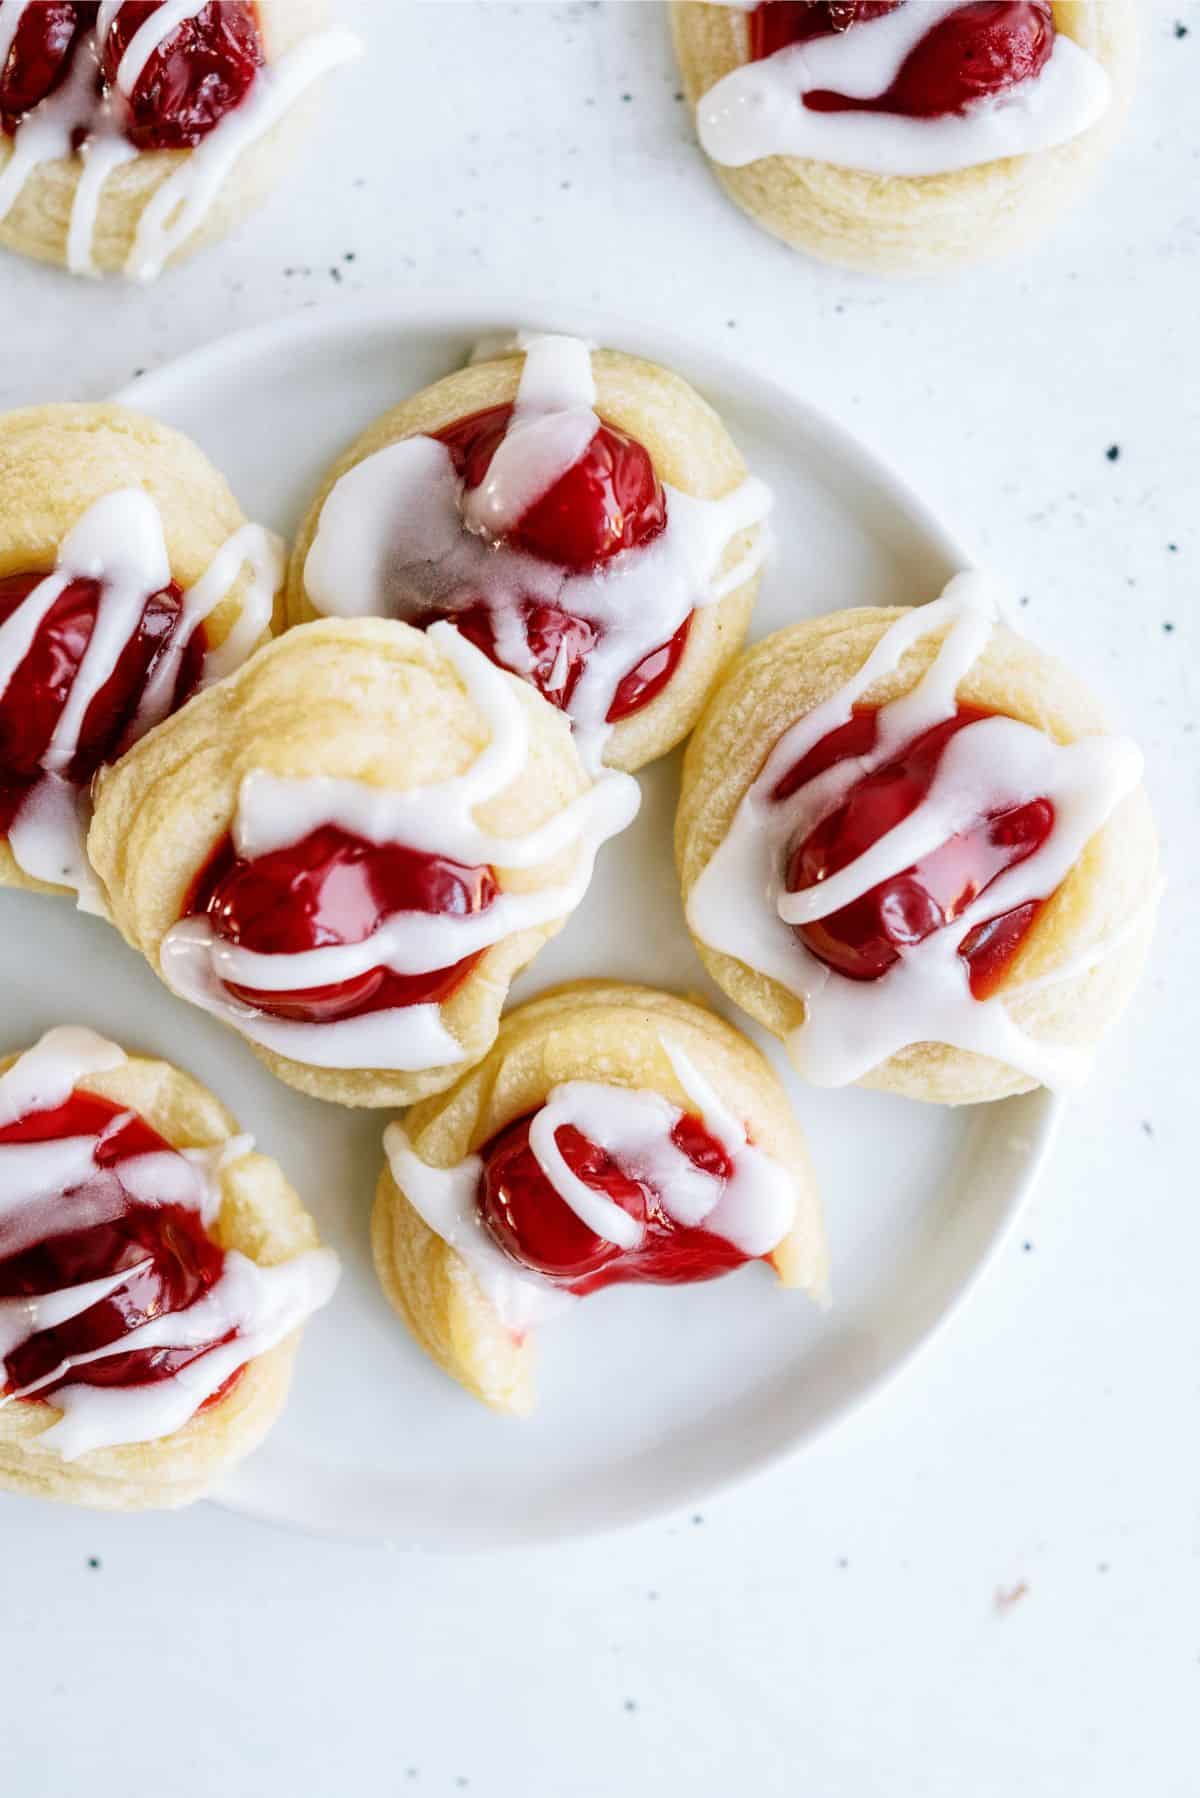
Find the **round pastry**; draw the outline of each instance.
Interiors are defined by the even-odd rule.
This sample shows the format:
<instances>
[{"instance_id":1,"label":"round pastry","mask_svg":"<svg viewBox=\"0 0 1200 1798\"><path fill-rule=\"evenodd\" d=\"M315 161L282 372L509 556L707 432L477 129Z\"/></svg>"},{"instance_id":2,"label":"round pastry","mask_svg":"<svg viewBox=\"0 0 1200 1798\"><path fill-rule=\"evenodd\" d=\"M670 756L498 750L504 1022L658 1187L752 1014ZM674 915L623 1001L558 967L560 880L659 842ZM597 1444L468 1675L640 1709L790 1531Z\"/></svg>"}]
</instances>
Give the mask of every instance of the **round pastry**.
<instances>
[{"instance_id":1,"label":"round pastry","mask_svg":"<svg viewBox=\"0 0 1200 1798\"><path fill-rule=\"evenodd\" d=\"M134 279L153 280L167 263L225 234L257 204L295 153L298 138L311 126L319 78L359 53L359 41L346 32L322 29L326 0L0 0L0 244L83 275L122 271Z\"/></svg>"},{"instance_id":2,"label":"round pastry","mask_svg":"<svg viewBox=\"0 0 1200 1798\"><path fill-rule=\"evenodd\" d=\"M703 148L728 194L760 225L796 248L845 266L881 273L925 273L1001 256L1039 235L1080 190L1107 153L1123 123L1137 67L1137 28L1135 0L815 0L765 0L764 5L702 4L676 0L671 9L677 54Z\"/></svg>"},{"instance_id":3,"label":"round pastry","mask_svg":"<svg viewBox=\"0 0 1200 1798\"><path fill-rule=\"evenodd\" d=\"M532 1409L533 1326L602 1287L620 1282L675 1284L713 1279L757 1258L769 1262L783 1283L824 1298L827 1262L821 1211L803 1137L769 1063L741 1034L702 1005L647 988L596 981L565 985L508 1015L486 1059L448 1092L418 1106L385 1133L386 1165L379 1184L373 1221L374 1259L384 1291L422 1348L452 1377L494 1409L519 1415Z\"/></svg>"},{"instance_id":4,"label":"round pastry","mask_svg":"<svg viewBox=\"0 0 1200 1798\"><path fill-rule=\"evenodd\" d=\"M516 343L434 384L377 421L331 471L299 535L288 576L289 621L370 613L422 626L445 616L502 666L524 677L571 718L584 764L632 770L667 752L689 732L712 684L744 638L766 549L767 490L751 478L715 412L680 378L654 365L561 336L522 336Z\"/></svg>"},{"instance_id":5,"label":"round pastry","mask_svg":"<svg viewBox=\"0 0 1200 1798\"><path fill-rule=\"evenodd\" d=\"M93 776L203 686L236 668L267 635L283 568L283 546L260 526L248 525L223 478L188 439L140 414L108 405L51 405L0 416L0 884L75 892L83 909L104 911L104 901L84 852Z\"/></svg>"},{"instance_id":6,"label":"round pastry","mask_svg":"<svg viewBox=\"0 0 1200 1798\"><path fill-rule=\"evenodd\" d=\"M449 1085L491 1046L509 983L583 898L600 843L632 820L640 794L631 776L610 775L592 786L579 763L565 719L524 683L501 671L447 623L423 633L393 621L321 621L290 632L258 653L239 673L198 696L100 778L88 851L109 892L114 920L174 991L239 1030L284 1081L318 1097L354 1106L397 1106Z\"/></svg>"},{"instance_id":7,"label":"round pastry","mask_svg":"<svg viewBox=\"0 0 1200 1798\"><path fill-rule=\"evenodd\" d=\"M198 1498L260 1442L284 1406L302 1323L331 1297L339 1274L336 1256L319 1248L312 1222L276 1164L254 1150L223 1106L191 1077L162 1061L132 1057L87 1029L59 1028L22 1055L0 1059L0 1488L119 1510L178 1506Z\"/></svg>"},{"instance_id":8,"label":"round pastry","mask_svg":"<svg viewBox=\"0 0 1200 1798\"><path fill-rule=\"evenodd\" d=\"M818 1085L856 1083L949 1104L995 1099L1043 1085L1068 1088L1087 1075L1094 1047L1127 1002L1145 960L1160 892L1156 839L1135 744L1107 735L1096 703L1066 671L999 623L992 582L975 573L957 576L938 602L916 608L862 608L808 621L768 638L742 657L696 730L686 758L675 842L688 923L710 974L741 1007L783 1040L799 1072Z\"/></svg>"}]
</instances>

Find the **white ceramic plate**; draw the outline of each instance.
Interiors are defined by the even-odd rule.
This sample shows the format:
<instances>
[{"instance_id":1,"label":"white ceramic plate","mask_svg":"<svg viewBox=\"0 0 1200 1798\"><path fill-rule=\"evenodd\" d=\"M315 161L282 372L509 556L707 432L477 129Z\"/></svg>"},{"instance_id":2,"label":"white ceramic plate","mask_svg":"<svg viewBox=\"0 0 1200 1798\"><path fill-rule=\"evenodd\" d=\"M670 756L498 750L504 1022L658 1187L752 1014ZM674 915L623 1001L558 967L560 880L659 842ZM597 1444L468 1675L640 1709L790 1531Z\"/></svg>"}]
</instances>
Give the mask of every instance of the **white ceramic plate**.
<instances>
[{"instance_id":1,"label":"white ceramic plate","mask_svg":"<svg viewBox=\"0 0 1200 1798\"><path fill-rule=\"evenodd\" d=\"M484 1548L589 1532L685 1505L797 1448L881 1385L927 1341L965 1295L1033 1185L1052 1136L1056 1106L1040 1093L962 1115L858 1091L816 1092L785 1074L816 1158L832 1241L834 1306L824 1315L757 1266L695 1288L618 1287L594 1296L541 1334L539 1410L524 1423L493 1417L426 1361L382 1300L372 1273L367 1228L385 1117L327 1107L276 1084L239 1040L173 998L107 926L44 899L5 893L0 958L4 1045L17 1046L55 1022L80 1021L184 1066L212 1087L287 1170L346 1264L335 1303L309 1327L288 1412L262 1449L219 1493L230 1507L278 1522L405 1545ZM868 451L802 401L718 355L644 325L588 315L532 317L522 303L448 300L399 303L385 312L339 309L230 338L140 380L119 396L192 434L227 474L248 515L292 531L327 464L364 425L396 401L460 364L478 337L522 325L573 331L663 361L685 374L717 407L753 469L775 489L778 547L760 598L755 634L849 604L927 601L969 557L924 508ZM643 775L644 807L633 829L605 850L588 900L515 990L520 999L562 979L603 975L704 992L729 1010L703 974L684 929L670 849L679 764L674 756Z\"/></svg>"}]
</instances>

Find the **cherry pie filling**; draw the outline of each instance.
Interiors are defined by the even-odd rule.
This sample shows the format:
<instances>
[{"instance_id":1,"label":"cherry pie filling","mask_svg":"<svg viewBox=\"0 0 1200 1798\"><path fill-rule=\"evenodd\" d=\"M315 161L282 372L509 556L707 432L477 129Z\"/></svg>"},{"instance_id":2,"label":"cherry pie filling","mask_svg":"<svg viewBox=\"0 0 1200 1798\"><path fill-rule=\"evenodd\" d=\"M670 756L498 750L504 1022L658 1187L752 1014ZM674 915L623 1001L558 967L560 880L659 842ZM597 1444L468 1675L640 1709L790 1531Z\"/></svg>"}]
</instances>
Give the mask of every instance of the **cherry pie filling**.
<instances>
[{"instance_id":1,"label":"cherry pie filling","mask_svg":"<svg viewBox=\"0 0 1200 1798\"><path fill-rule=\"evenodd\" d=\"M122 111L122 130L138 151L183 150L195 147L233 110L244 102L265 61L256 8L249 0L212 0L196 15L181 22L150 57ZM95 59L95 100L97 113L106 95L114 92L120 61L142 25L158 10L163 0L124 0L98 56L94 40L99 8L96 0L39 0L24 11L0 77L0 124L10 136L34 108L64 85L79 54ZM81 127L75 148L90 134Z\"/></svg>"},{"instance_id":2,"label":"cherry pie filling","mask_svg":"<svg viewBox=\"0 0 1200 1798\"><path fill-rule=\"evenodd\" d=\"M810 953L847 978L864 982L879 979L910 949L961 916L1004 872L1027 859L1044 844L1054 827L1055 810L1048 798L1036 798L1019 806L983 813L975 823L914 864L823 919L793 928ZM844 801L789 851L785 882L790 893L809 889L849 865L913 812L928 793L947 745L957 732L989 715L961 705L953 717L918 736L894 759L858 780ZM1002 983L1010 964L1045 901L1034 901L979 923L965 937L957 951L967 966L971 994L980 1001L990 997ZM857 708L849 722L820 741L776 786L772 797L780 802L835 764L872 753L878 736L878 713Z\"/></svg>"},{"instance_id":3,"label":"cherry pie filling","mask_svg":"<svg viewBox=\"0 0 1200 1798\"><path fill-rule=\"evenodd\" d=\"M683 1284L716 1278L751 1259L729 1241L701 1228L676 1224L652 1185L626 1171L602 1148L571 1125L559 1126L554 1139L570 1171L588 1186L615 1202L644 1228L641 1243L630 1251L595 1234L572 1210L544 1174L528 1142L532 1114L512 1123L486 1146L477 1201L482 1222L495 1242L512 1260L581 1296L620 1282ZM734 1172L727 1153L696 1117L685 1113L670 1132L675 1146L705 1173L728 1181Z\"/></svg>"},{"instance_id":4,"label":"cherry pie filling","mask_svg":"<svg viewBox=\"0 0 1200 1798\"><path fill-rule=\"evenodd\" d=\"M1051 0L972 0L936 24L907 57L892 87L875 98L853 98L826 90L813 90L802 96L805 107L820 112L870 111L919 118L937 118L962 112L971 105L1041 74L1054 48L1055 30ZM921 0L764 0L750 16L751 59L760 61L787 47L850 30L856 25L894 11L898 5L921 4Z\"/></svg>"},{"instance_id":5,"label":"cherry pie filling","mask_svg":"<svg viewBox=\"0 0 1200 1798\"><path fill-rule=\"evenodd\" d=\"M0 838L8 833L24 801L45 772L44 761L91 640L103 596L100 582L79 578L68 585L43 620L28 651L0 695ZM173 583L148 598L135 631L122 649L111 674L88 706L69 766L58 771L82 789L102 765L119 754L148 684L178 625L183 597L180 587ZM203 626L194 632L182 653L172 696L173 710L182 704L199 685L206 651ZM11 617L46 576L28 573L0 577L0 627Z\"/></svg>"},{"instance_id":6,"label":"cherry pie filling","mask_svg":"<svg viewBox=\"0 0 1200 1798\"><path fill-rule=\"evenodd\" d=\"M240 858L230 837L221 842L196 882L183 914L206 916L218 941L265 955L287 955L364 942L394 914L406 912L462 917L481 913L497 899L499 889L491 868L469 866L403 846L374 844L330 823L295 844L249 860ZM485 952L479 951L444 969L406 976L380 966L338 984L279 992L227 984L230 995L274 1019L319 1025L389 1009L442 1002L461 986Z\"/></svg>"},{"instance_id":7,"label":"cherry pie filling","mask_svg":"<svg viewBox=\"0 0 1200 1798\"><path fill-rule=\"evenodd\" d=\"M151 1385L171 1377L237 1334L193 1346L140 1348L64 1368L66 1360L107 1348L157 1317L187 1311L215 1287L226 1265L224 1252L208 1235L198 1212L176 1203L152 1204L134 1197L121 1182L121 1164L132 1157L176 1152L144 1119L97 1095L75 1091L62 1107L32 1114L0 1128L0 1147L96 1135L95 1177L55 1199L53 1219L45 1239L30 1244L13 1222L0 1221L0 1301L38 1297L128 1272L128 1278L104 1299L64 1323L39 1330L0 1361L0 1391L14 1393L46 1380L29 1399L52 1403L56 1392L67 1386L126 1388ZM240 1376L239 1369L206 1403L216 1403Z\"/></svg>"},{"instance_id":8,"label":"cherry pie filling","mask_svg":"<svg viewBox=\"0 0 1200 1798\"><path fill-rule=\"evenodd\" d=\"M666 497L645 447L614 427L602 422L583 456L525 514L504 540L505 546L577 575L597 573L622 552L645 548L666 526ZM533 658L532 670L517 669L556 707L568 708L588 657L602 636L603 626L530 596L520 602L526 642ZM481 486L512 419L513 406L503 404L460 419L435 435L448 449L456 472L469 492ZM685 650L692 616L688 615L671 639L651 651L620 681L606 715L613 725L646 707L671 680ZM491 610L483 597L448 614L463 634L494 661L504 667ZM425 625L444 615L430 611L415 621Z\"/></svg>"}]
</instances>

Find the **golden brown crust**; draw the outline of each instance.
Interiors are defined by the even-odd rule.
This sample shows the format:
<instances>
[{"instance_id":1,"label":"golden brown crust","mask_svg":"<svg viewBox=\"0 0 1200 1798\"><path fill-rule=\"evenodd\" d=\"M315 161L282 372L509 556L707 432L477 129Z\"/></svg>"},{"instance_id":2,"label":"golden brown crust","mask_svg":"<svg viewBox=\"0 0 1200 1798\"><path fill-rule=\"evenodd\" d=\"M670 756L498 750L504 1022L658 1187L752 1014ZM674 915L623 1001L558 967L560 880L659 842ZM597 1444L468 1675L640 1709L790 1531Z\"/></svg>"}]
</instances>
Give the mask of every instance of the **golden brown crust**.
<instances>
[{"instance_id":1,"label":"golden brown crust","mask_svg":"<svg viewBox=\"0 0 1200 1798\"><path fill-rule=\"evenodd\" d=\"M103 1509L126 1510L179 1507L205 1495L220 1474L247 1456L267 1433L285 1404L299 1333L248 1364L230 1392L196 1415L178 1433L158 1441L94 1451L68 1463L38 1445L38 1439L62 1414L51 1405L17 1401L0 1410L0 1488ZM318 1245L315 1225L275 1161L251 1152L233 1161L220 1175L223 1204L214 1234L224 1249L238 1251L263 1266L274 1266ZM186 1073L163 1061L132 1057L113 1072L80 1081L79 1090L93 1092L138 1112L163 1138L178 1148L210 1148L239 1134L236 1121L215 1096ZM1 1074L17 1059L11 1055L0 1059Z\"/></svg>"},{"instance_id":2,"label":"golden brown crust","mask_svg":"<svg viewBox=\"0 0 1200 1798\"><path fill-rule=\"evenodd\" d=\"M596 351L591 359L597 387L597 410L606 421L643 443L660 479L688 494L703 499L722 499L746 478L746 466L715 411L680 376L654 364L610 350ZM413 435L435 433L457 420L515 399L524 358L508 354L461 369L413 396L370 426L329 471L298 534L291 561L286 594L287 623L296 624L317 616L304 587L304 568L326 500L336 483L353 467L394 442ZM756 575L720 602L695 612L684 654L669 685L641 711L615 725L604 758L608 766L631 771L668 752L690 731L711 687L744 640L759 583ZM731 568L751 545L751 533L741 533L728 547L724 565Z\"/></svg>"},{"instance_id":3,"label":"golden brown crust","mask_svg":"<svg viewBox=\"0 0 1200 1798\"><path fill-rule=\"evenodd\" d=\"M553 990L506 1016L491 1052L452 1089L413 1108L404 1124L414 1151L433 1167L452 1167L484 1146L510 1124L540 1107L554 1086L577 1078L661 1093L678 1105L689 1105L661 1042L664 1028L744 1122L754 1143L794 1172L798 1197L795 1225L771 1258L781 1282L823 1298L829 1265L816 1184L802 1133L772 1067L741 1033L699 1002L642 986L583 980ZM495 1410L523 1415L533 1404L531 1339L513 1340L465 1262L417 1215L385 1164L377 1192L373 1229L376 1266L385 1293L422 1348L449 1374Z\"/></svg>"},{"instance_id":4,"label":"golden brown crust","mask_svg":"<svg viewBox=\"0 0 1200 1798\"><path fill-rule=\"evenodd\" d=\"M789 726L843 686L906 608L858 608L807 621L765 639L741 656L693 734L686 754L675 841L685 906L698 877L727 833L738 806L772 748ZM1089 972L1008 1001L1010 1012L1026 1032L1045 1042L1095 1044L1132 996L1148 951L1158 879L1157 839L1146 793L1141 786L1122 801L1041 913L1010 966L1001 990L1011 992L1116 937L1132 919L1144 914L1146 924ZM1107 729L1101 710L1073 674L1002 626L997 628L987 648L958 688L960 703L1018 718L1064 743ZM947 1105L976 1102L1030 1090L1036 1084L1013 1068L942 1044L922 1043L895 1054L860 1083ZM804 1004L772 979L696 940L696 946L711 976L741 1008L783 1040L804 1021ZM895 673L869 688L861 703L879 705L912 688L931 662L946 632L933 631L905 655Z\"/></svg>"},{"instance_id":5,"label":"golden brown crust","mask_svg":"<svg viewBox=\"0 0 1200 1798\"><path fill-rule=\"evenodd\" d=\"M260 651L240 672L198 696L99 778L88 854L109 891L114 922L157 971L162 938L179 919L196 877L231 827L243 778L256 771L297 778L323 775L401 791L447 779L468 768L487 742L487 728L449 662L429 637L402 624L379 620L336 620L300 626ZM566 920L515 933L491 948L442 1008L442 1022L463 1046L464 1062L415 1074L388 1070L315 1068L262 1049L255 1051L274 1073L299 1090L349 1106L399 1106L444 1088L491 1046L511 980ZM521 681L505 676L527 714L530 750L525 770L505 792L476 812L481 826L504 838L535 829L588 787L564 718ZM575 850L529 871L495 870L503 891L536 891L556 885L573 870Z\"/></svg>"},{"instance_id":6,"label":"golden brown crust","mask_svg":"<svg viewBox=\"0 0 1200 1798\"><path fill-rule=\"evenodd\" d=\"M63 403L27 408L0 416L0 575L51 571L63 540L92 505L105 496L129 487L142 490L153 500L161 518L173 579L185 590L199 580L224 544L246 521L224 478L191 440L146 415L116 405ZM218 648L239 620L249 590L251 577L243 571L231 591L205 622L206 640ZM29 878L18 866L4 838L0 837L0 884L53 894L70 892Z\"/></svg>"},{"instance_id":7,"label":"golden brown crust","mask_svg":"<svg viewBox=\"0 0 1200 1798\"><path fill-rule=\"evenodd\" d=\"M196 230L169 260L172 264L230 233L274 188L294 161L301 143L315 126L319 107L319 88L309 90L271 131L245 150ZM61 267L67 267L67 241L71 212L83 164L79 156L47 162L32 173L6 217L0 220L0 246ZM101 273L121 273L128 259L142 213L162 185L171 178L191 152L152 150L113 170L105 181L98 210L91 259ZM256 0L268 62L274 61L327 22L328 0ZM12 153L12 140L0 133L0 174Z\"/></svg>"},{"instance_id":8,"label":"golden brown crust","mask_svg":"<svg viewBox=\"0 0 1200 1798\"><path fill-rule=\"evenodd\" d=\"M738 168L710 165L731 198L769 233L823 260L877 274L926 274L1002 257L1038 238L1086 186L1123 128L1136 76L1138 23L1135 0L1054 0L1055 26L1097 57L1114 81L1113 101L1104 117L1086 133L1059 147L940 176L884 177L804 159L775 156ZM671 16L677 56L692 107L723 77L749 59L748 16L734 9L697 0L671 0Z\"/></svg>"}]
</instances>

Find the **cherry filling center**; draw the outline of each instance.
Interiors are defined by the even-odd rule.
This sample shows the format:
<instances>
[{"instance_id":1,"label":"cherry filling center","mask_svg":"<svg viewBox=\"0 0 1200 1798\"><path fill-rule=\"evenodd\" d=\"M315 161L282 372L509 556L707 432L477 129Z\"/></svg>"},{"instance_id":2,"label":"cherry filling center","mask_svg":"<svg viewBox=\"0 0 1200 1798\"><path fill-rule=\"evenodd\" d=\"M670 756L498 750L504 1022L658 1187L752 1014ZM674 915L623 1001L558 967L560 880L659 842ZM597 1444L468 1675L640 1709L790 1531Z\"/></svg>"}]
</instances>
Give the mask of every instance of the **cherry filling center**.
<instances>
[{"instance_id":1,"label":"cherry filling center","mask_svg":"<svg viewBox=\"0 0 1200 1798\"><path fill-rule=\"evenodd\" d=\"M982 815L976 824L838 911L814 923L795 927L798 936L817 958L852 980L880 979L908 949L956 919L1008 869L1029 858L1046 840L1054 827L1055 811L1049 799L1039 798L1022 805ZM928 793L947 743L960 730L989 714L961 706L954 717L917 737L897 758L859 780L846 799L790 852L785 883L791 893L811 888L851 863L914 811ZM968 968L972 994L985 999L1002 983L1007 967L1041 908L1036 900L974 926L958 949ZM864 708L815 746L775 789L774 799L784 799L836 763L871 753L878 735L878 713Z\"/></svg>"},{"instance_id":2,"label":"cherry filling center","mask_svg":"<svg viewBox=\"0 0 1200 1798\"><path fill-rule=\"evenodd\" d=\"M803 97L807 108L822 112L868 111L931 119L961 112L974 102L1002 92L1041 73L1052 53L1055 35L1051 0L973 0L935 25L908 56L890 90L875 98L855 99L827 90L813 90ZM921 4L921 0L765 0L750 17L751 60L761 60L790 45L828 36L894 10L898 4Z\"/></svg>"},{"instance_id":3,"label":"cherry filling center","mask_svg":"<svg viewBox=\"0 0 1200 1798\"><path fill-rule=\"evenodd\" d=\"M196 146L225 116L244 101L265 60L255 6L248 0L213 0L194 16L181 22L150 57L123 109L124 135L140 150L183 150ZM37 0L24 11L0 78L0 122L11 135L33 108L64 84L78 54L94 55L92 45L84 42L97 24L98 0ZM114 88L121 59L141 27L158 11L163 0L125 0L106 38L96 72L96 102Z\"/></svg>"},{"instance_id":4,"label":"cherry filling center","mask_svg":"<svg viewBox=\"0 0 1200 1798\"><path fill-rule=\"evenodd\" d=\"M71 582L55 602L36 633L31 647L0 694L0 836L7 834L20 807L43 773L43 762L85 655L94 629L104 590L97 581L82 579ZM174 583L148 598L135 632L124 646L112 672L87 709L66 777L83 787L100 766L118 754L157 663L169 645L180 617L182 591ZM202 627L193 634L182 655L172 698L176 708L196 689L203 669L205 641ZM4 624L46 577L40 574L20 574L0 578L0 625Z\"/></svg>"},{"instance_id":5,"label":"cherry filling center","mask_svg":"<svg viewBox=\"0 0 1200 1798\"><path fill-rule=\"evenodd\" d=\"M100 1096L76 1092L61 1108L36 1113L0 1129L0 1145L40 1143L84 1135L98 1135L94 1178L47 1203L36 1243L21 1235L22 1211L0 1220L0 1300L36 1297L131 1270L127 1281L106 1298L65 1323L38 1331L3 1360L2 1389L15 1392L54 1373L68 1356L81 1356L114 1343L158 1316L186 1311L204 1297L220 1278L226 1257L209 1237L197 1212L177 1204L150 1205L134 1198L121 1183L120 1164L129 1157L174 1151L145 1121ZM64 1386L137 1387L165 1380L219 1345L217 1340L184 1348L157 1347L113 1354L64 1371L31 1396L47 1402ZM228 1380L210 1403L230 1389Z\"/></svg>"},{"instance_id":6,"label":"cherry filling center","mask_svg":"<svg viewBox=\"0 0 1200 1798\"><path fill-rule=\"evenodd\" d=\"M584 1224L547 1179L529 1146L530 1115L510 1125L485 1148L478 1201L481 1218L495 1241L513 1260L562 1284L580 1296L620 1282L687 1283L715 1278L750 1259L731 1243L707 1231L675 1223L660 1196L648 1183L629 1174L604 1150L571 1125L560 1126L554 1138L567 1166L585 1184L608 1197L645 1227L639 1247L629 1251L597 1235ZM729 1157L696 1117L684 1114L671 1132L673 1143L700 1169L726 1181L733 1175Z\"/></svg>"},{"instance_id":7,"label":"cherry filling center","mask_svg":"<svg viewBox=\"0 0 1200 1798\"><path fill-rule=\"evenodd\" d=\"M603 422L582 457L521 519L505 540L507 546L578 575L596 572L623 551L645 548L666 526L666 497L644 446ZM568 708L587 660L604 633L601 625L531 597L519 602L525 639L533 660L532 669L518 669L554 706ZM448 449L455 469L469 491L482 484L511 421L514 407L504 404L461 419L435 435ZM669 641L650 651L618 684L605 721L617 723L648 705L669 682L684 652L691 621L690 614ZM493 613L484 598L449 614L463 634L500 666L507 666L499 650ZM419 620L425 624L444 614L430 613Z\"/></svg>"},{"instance_id":8,"label":"cherry filling center","mask_svg":"<svg viewBox=\"0 0 1200 1798\"><path fill-rule=\"evenodd\" d=\"M468 866L399 845L376 845L333 825L322 826L294 845L247 861L238 857L231 839L225 838L200 876L185 908L185 915L206 915L219 940L261 954L287 955L365 941L395 913L408 912L464 917L482 912L496 899L499 889L490 868ZM479 951L446 968L418 975L401 975L381 966L335 985L272 992L229 984L228 992L267 1015L290 1022L327 1023L372 1012L443 1000L459 987L480 959Z\"/></svg>"}]
</instances>

